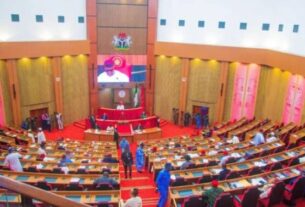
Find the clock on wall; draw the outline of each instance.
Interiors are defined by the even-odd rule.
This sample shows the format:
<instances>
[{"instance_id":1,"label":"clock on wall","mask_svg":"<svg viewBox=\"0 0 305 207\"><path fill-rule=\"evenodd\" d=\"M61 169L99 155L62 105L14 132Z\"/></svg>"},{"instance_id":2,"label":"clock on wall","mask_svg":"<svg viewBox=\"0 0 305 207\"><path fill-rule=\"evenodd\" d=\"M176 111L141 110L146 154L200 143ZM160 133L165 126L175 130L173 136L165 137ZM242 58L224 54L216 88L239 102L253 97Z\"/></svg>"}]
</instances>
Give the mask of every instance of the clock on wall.
<instances>
[{"instance_id":1,"label":"clock on wall","mask_svg":"<svg viewBox=\"0 0 305 207\"><path fill-rule=\"evenodd\" d=\"M124 98L126 95L126 94L125 90L119 90L118 95L120 98Z\"/></svg>"}]
</instances>

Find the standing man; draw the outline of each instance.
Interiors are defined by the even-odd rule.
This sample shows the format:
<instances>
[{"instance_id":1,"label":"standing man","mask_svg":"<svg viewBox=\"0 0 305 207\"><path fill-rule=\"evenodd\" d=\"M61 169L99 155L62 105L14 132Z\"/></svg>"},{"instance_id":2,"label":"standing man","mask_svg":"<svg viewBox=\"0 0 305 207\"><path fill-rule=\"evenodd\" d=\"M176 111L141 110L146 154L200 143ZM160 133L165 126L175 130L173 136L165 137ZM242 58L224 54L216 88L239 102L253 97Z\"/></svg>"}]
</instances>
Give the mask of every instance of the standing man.
<instances>
[{"instance_id":1,"label":"standing man","mask_svg":"<svg viewBox=\"0 0 305 207\"><path fill-rule=\"evenodd\" d=\"M129 145L127 146L126 146L121 156L122 162L123 162L125 177L126 180L127 178L127 173L128 175L127 171L129 171L129 177L131 180L132 176L132 170L133 158L132 154L129 149Z\"/></svg>"},{"instance_id":2,"label":"standing man","mask_svg":"<svg viewBox=\"0 0 305 207\"><path fill-rule=\"evenodd\" d=\"M265 143L265 138L263 134L263 131L261 130L259 131L258 131L251 142L253 145L257 146L261 144Z\"/></svg>"},{"instance_id":3,"label":"standing man","mask_svg":"<svg viewBox=\"0 0 305 207\"><path fill-rule=\"evenodd\" d=\"M128 140L124 137L123 136L122 141L121 139L119 146L120 144L120 148L122 152L123 153L127 147L128 148L129 148L129 144Z\"/></svg>"},{"instance_id":4,"label":"standing man","mask_svg":"<svg viewBox=\"0 0 305 207\"><path fill-rule=\"evenodd\" d=\"M8 155L6 157L4 162L4 166L10 167L9 168L10 170L18 172L23 172L23 168L21 164L19 159L23 157L17 152L15 148L11 147L9 147L8 151Z\"/></svg>"},{"instance_id":5,"label":"standing man","mask_svg":"<svg viewBox=\"0 0 305 207\"><path fill-rule=\"evenodd\" d=\"M44 142L46 142L46 138L44 133L41 128L38 129L37 138L37 142L39 145L43 143Z\"/></svg>"},{"instance_id":6,"label":"standing man","mask_svg":"<svg viewBox=\"0 0 305 207\"><path fill-rule=\"evenodd\" d=\"M167 203L168 195L168 190L170 183L170 172L172 165L171 167L171 163L166 163L163 170L162 169L159 173L156 182L158 192L159 190L160 196L157 207L165 207Z\"/></svg>"},{"instance_id":7,"label":"standing man","mask_svg":"<svg viewBox=\"0 0 305 207\"><path fill-rule=\"evenodd\" d=\"M62 130L63 128L63 123L62 114L58 112L56 112L55 116L57 124L59 130Z\"/></svg>"},{"instance_id":8,"label":"standing man","mask_svg":"<svg viewBox=\"0 0 305 207\"><path fill-rule=\"evenodd\" d=\"M117 128L114 128L114 133L113 137L115 142L116 142L117 149L119 149L119 134Z\"/></svg>"},{"instance_id":9,"label":"standing man","mask_svg":"<svg viewBox=\"0 0 305 207\"><path fill-rule=\"evenodd\" d=\"M144 143L140 143L140 144L136 151L136 167L138 172L141 173L143 172L143 170L145 163L145 156L143 148L144 148Z\"/></svg>"},{"instance_id":10,"label":"standing man","mask_svg":"<svg viewBox=\"0 0 305 207\"><path fill-rule=\"evenodd\" d=\"M198 113L195 115L195 119L196 127L197 129L201 129L202 125L202 121L200 113Z\"/></svg>"}]
</instances>

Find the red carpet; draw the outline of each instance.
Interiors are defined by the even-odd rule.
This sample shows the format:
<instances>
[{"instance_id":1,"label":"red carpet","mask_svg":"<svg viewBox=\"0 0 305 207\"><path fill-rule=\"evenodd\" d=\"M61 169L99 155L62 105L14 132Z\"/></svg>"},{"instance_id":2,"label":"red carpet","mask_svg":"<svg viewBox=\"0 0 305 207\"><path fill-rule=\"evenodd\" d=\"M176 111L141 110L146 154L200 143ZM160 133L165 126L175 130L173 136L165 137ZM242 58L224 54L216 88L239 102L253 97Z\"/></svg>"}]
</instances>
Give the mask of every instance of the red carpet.
<instances>
[{"instance_id":1,"label":"red carpet","mask_svg":"<svg viewBox=\"0 0 305 207\"><path fill-rule=\"evenodd\" d=\"M156 207L159 198L159 194L155 192L155 185L152 176L152 174L147 172L139 173L136 171L135 166L133 166L132 179L124 179L124 169L121 162L120 165L121 189L121 195L122 199L126 200L126 199L130 198L130 190L134 187L139 188L139 192L140 196L143 200L143 207ZM65 129L60 131L58 130L54 130L51 132L45 132L47 139L51 140L55 140L61 137L69 138L72 140L82 140L84 137L84 130L72 124L65 127ZM162 137L172 137L184 135L195 135L199 132L195 130L194 127L182 127L176 126L170 122L165 124L161 127L162 129ZM301 200L297 202L296 207L305 207L305 200ZM131 150L133 155L135 159L136 144L131 144ZM284 207L287 205L281 204L273 207ZM119 154L120 157L120 151Z\"/></svg>"}]
</instances>

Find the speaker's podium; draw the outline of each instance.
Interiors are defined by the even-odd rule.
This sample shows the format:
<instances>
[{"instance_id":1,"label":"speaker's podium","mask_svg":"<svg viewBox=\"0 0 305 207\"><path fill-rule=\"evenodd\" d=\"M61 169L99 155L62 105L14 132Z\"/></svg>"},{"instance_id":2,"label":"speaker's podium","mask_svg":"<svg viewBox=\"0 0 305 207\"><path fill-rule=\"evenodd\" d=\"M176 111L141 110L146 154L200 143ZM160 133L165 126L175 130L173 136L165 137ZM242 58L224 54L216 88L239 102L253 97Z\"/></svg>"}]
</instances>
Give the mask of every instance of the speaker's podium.
<instances>
[{"instance_id":1,"label":"speaker's podium","mask_svg":"<svg viewBox=\"0 0 305 207\"><path fill-rule=\"evenodd\" d=\"M95 120L98 129L91 129L91 125L89 119L86 120L86 129L84 133L85 140L98 141L113 141L113 131L109 130L105 130L111 126L116 126L119 134L120 138L124 137L131 142L135 142L161 138L162 134L162 130L159 128L157 126L158 117L154 116L150 116L145 118L140 118L143 111L144 111L142 107L130 109L121 110L102 108L98 111L98 115ZM99 119L100 115L106 113L109 119ZM122 119L112 119L115 118L119 118L122 111L126 116ZM127 117L133 118L128 120Z\"/></svg>"}]
</instances>

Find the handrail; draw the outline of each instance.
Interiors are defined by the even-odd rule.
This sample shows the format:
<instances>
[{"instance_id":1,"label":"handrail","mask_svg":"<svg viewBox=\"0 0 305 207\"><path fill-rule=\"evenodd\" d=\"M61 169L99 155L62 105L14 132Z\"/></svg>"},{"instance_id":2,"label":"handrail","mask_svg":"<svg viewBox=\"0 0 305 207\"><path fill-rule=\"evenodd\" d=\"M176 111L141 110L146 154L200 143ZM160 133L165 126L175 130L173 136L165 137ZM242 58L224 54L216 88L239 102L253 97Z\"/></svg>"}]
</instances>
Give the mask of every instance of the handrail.
<instances>
[{"instance_id":1,"label":"handrail","mask_svg":"<svg viewBox=\"0 0 305 207\"><path fill-rule=\"evenodd\" d=\"M37 188L21 182L16 181L12 179L0 175L0 179L1 187L3 187L7 189L38 200L49 204L52 205L60 207L67 207L65 206L74 207L90 207L90 205L85 204L76 202L65 198L54 193Z\"/></svg>"}]
</instances>

